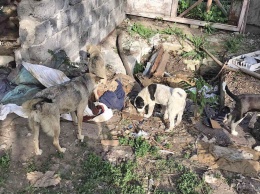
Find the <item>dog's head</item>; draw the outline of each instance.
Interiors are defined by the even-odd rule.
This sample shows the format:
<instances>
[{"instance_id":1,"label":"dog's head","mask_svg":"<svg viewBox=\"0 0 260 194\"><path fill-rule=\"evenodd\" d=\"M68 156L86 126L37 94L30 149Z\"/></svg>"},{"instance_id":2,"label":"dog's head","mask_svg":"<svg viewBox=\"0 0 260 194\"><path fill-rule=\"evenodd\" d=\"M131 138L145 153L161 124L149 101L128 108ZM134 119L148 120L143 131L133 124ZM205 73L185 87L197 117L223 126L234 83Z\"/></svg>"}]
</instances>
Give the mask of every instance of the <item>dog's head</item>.
<instances>
[{"instance_id":1,"label":"dog's head","mask_svg":"<svg viewBox=\"0 0 260 194\"><path fill-rule=\"evenodd\" d=\"M134 101L134 105L139 113L146 113L149 108L149 102L155 100L155 94L157 87L157 85L155 84L150 84L150 85L144 88L140 91L138 95L135 99Z\"/></svg>"},{"instance_id":2,"label":"dog's head","mask_svg":"<svg viewBox=\"0 0 260 194\"><path fill-rule=\"evenodd\" d=\"M144 100L141 96L137 96L134 101L134 105L139 113L141 113L145 111L145 105L146 107Z\"/></svg>"},{"instance_id":3,"label":"dog's head","mask_svg":"<svg viewBox=\"0 0 260 194\"><path fill-rule=\"evenodd\" d=\"M101 51L101 50L100 46L98 46L90 44L91 45L87 45L86 48L87 58L90 58L94 56L92 55L96 55L100 53Z\"/></svg>"}]
</instances>

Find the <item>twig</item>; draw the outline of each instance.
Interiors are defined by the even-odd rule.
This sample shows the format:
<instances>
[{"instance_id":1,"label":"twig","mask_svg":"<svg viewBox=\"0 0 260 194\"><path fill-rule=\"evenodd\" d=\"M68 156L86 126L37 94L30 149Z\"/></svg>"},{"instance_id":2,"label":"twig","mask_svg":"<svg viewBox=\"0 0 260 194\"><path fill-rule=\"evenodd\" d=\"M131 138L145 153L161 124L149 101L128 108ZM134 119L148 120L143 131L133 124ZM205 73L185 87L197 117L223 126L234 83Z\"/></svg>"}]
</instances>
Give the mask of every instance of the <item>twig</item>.
<instances>
[{"instance_id":1,"label":"twig","mask_svg":"<svg viewBox=\"0 0 260 194\"><path fill-rule=\"evenodd\" d=\"M153 137L150 137L151 140L158 146L163 150L165 150L173 153L173 151L165 149L162 145L155 141Z\"/></svg>"},{"instance_id":2,"label":"twig","mask_svg":"<svg viewBox=\"0 0 260 194\"><path fill-rule=\"evenodd\" d=\"M211 83L215 81L219 76L223 70L223 69L227 67L227 65L226 67L227 63L226 61L216 76L211 80L210 81Z\"/></svg>"},{"instance_id":3,"label":"twig","mask_svg":"<svg viewBox=\"0 0 260 194\"><path fill-rule=\"evenodd\" d=\"M213 55L207 50L205 48L201 47L200 48L206 52L216 63L222 67L225 65L220 61ZM226 66L225 68L231 71L238 72L236 71L240 71L239 70Z\"/></svg>"},{"instance_id":4,"label":"twig","mask_svg":"<svg viewBox=\"0 0 260 194\"><path fill-rule=\"evenodd\" d=\"M247 74L258 79L260 79L260 74L253 72L249 70L243 68L239 68L239 70L246 74Z\"/></svg>"}]
</instances>

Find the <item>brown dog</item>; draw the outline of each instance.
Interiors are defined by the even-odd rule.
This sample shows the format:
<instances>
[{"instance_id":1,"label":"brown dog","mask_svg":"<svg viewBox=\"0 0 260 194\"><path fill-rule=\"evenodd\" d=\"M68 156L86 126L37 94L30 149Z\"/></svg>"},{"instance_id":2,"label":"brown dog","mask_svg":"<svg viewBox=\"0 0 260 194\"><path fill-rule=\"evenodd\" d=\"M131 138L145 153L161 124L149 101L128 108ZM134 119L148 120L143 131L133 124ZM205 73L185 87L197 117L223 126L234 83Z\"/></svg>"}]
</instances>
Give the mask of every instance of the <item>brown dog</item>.
<instances>
[{"instance_id":1,"label":"brown dog","mask_svg":"<svg viewBox=\"0 0 260 194\"><path fill-rule=\"evenodd\" d=\"M60 114L67 113L71 113L72 117L74 123L78 123L78 139L83 141L84 137L81 133L82 127L83 113L88 103L88 100L92 93L96 89L102 78L90 73L87 73L84 75L76 78L62 84L50 87L43 90L37 93L33 99L25 102L22 106L27 113L28 116L29 126L33 131L34 135L34 143L36 155L41 155L42 151L39 147L39 132L40 126L43 131L54 138L53 141L54 146L61 152L65 152L66 148L62 148L59 143L60 125ZM75 110L77 113L77 119L76 117Z\"/></svg>"}]
</instances>

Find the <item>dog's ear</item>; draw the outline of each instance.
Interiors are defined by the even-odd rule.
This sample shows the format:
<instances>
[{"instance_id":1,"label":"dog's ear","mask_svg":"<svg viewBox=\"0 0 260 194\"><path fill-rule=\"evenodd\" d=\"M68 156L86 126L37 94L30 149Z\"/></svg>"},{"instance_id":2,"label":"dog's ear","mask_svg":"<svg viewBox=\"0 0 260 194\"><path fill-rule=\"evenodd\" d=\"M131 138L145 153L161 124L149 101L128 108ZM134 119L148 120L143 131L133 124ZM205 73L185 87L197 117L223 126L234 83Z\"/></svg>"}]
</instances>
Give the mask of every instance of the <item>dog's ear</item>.
<instances>
[{"instance_id":1,"label":"dog's ear","mask_svg":"<svg viewBox=\"0 0 260 194\"><path fill-rule=\"evenodd\" d=\"M144 106L144 101L142 97L138 96L135 98L134 105L137 109L138 108L142 109Z\"/></svg>"},{"instance_id":2,"label":"dog's ear","mask_svg":"<svg viewBox=\"0 0 260 194\"><path fill-rule=\"evenodd\" d=\"M157 85L155 84L150 84L148 87L148 91L150 95L150 99L153 100L155 100L155 94L157 87Z\"/></svg>"}]
</instances>

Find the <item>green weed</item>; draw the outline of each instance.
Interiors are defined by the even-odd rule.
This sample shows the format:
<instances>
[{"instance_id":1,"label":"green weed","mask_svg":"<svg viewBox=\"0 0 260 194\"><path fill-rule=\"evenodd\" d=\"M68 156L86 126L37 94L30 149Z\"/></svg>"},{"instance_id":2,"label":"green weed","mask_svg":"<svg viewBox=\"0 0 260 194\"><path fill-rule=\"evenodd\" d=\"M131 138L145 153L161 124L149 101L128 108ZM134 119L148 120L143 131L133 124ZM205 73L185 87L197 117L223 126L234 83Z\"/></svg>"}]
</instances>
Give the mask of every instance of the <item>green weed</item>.
<instances>
[{"instance_id":1,"label":"green weed","mask_svg":"<svg viewBox=\"0 0 260 194\"><path fill-rule=\"evenodd\" d=\"M239 35L235 35L237 36L231 36L226 40L225 45L226 51L227 49L230 53L234 53L236 52L240 49L241 43L243 40L243 36Z\"/></svg>"},{"instance_id":2,"label":"green weed","mask_svg":"<svg viewBox=\"0 0 260 194\"><path fill-rule=\"evenodd\" d=\"M173 26L174 27L169 27L159 31L160 34L175 35L183 39L185 38L185 34L184 34L183 30L177 27Z\"/></svg>"},{"instance_id":3,"label":"green weed","mask_svg":"<svg viewBox=\"0 0 260 194\"><path fill-rule=\"evenodd\" d=\"M145 69L143 64L141 63L136 62L135 66L134 67L134 74L136 74L140 72L143 72L144 70Z\"/></svg>"},{"instance_id":4,"label":"green weed","mask_svg":"<svg viewBox=\"0 0 260 194\"><path fill-rule=\"evenodd\" d=\"M201 4L197 6L188 13L185 17L211 22L225 23L227 20L228 19L219 8L219 7L214 4L213 3L209 12L206 12L206 4L207 3L203 2ZM194 2L195 1L189 0L179 0L179 3L177 11L178 13L179 14L183 12L191 6ZM223 3L224 8L227 10L229 10L229 6L227 3Z\"/></svg>"},{"instance_id":5,"label":"green weed","mask_svg":"<svg viewBox=\"0 0 260 194\"><path fill-rule=\"evenodd\" d=\"M197 176L197 174L191 171L186 171L188 172L183 173L177 181L177 187L180 192L180 193L184 194L188 194L205 193L210 193L211 191L210 187L202 180ZM199 192L199 190L201 191L203 192Z\"/></svg>"},{"instance_id":6,"label":"green weed","mask_svg":"<svg viewBox=\"0 0 260 194\"><path fill-rule=\"evenodd\" d=\"M217 103L218 105L218 98L217 96L207 97L205 95L207 91L207 88L211 87L201 76L197 78L195 78L195 86L194 90L189 89L185 91L187 92L189 97L195 104L196 108L194 114L195 118L197 116L200 116L203 112L204 109L206 105L215 106Z\"/></svg>"},{"instance_id":7,"label":"green weed","mask_svg":"<svg viewBox=\"0 0 260 194\"><path fill-rule=\"evenodd\" d=\"M157 148L149 144L150 143L141 137L135 138L126 137L122 137L120 138L119 139L119 143L122 145L128 145L132 147L133 147L135 154L138 157L142 157L148 154L149 153L153 155L157 155Z\"/></svg>"},{"instance_id":8,"label":"green weed","mask_svg":"<svg viewBox=\"0 0 260 194\"><path fill-rule=\"evenodd\" d=\"M10 154L11 153L7 152L0 158L0 173L1 171L0 178L0 185L1 185L5 182L6 178L10 165L11 160L10 158Z\"/></svg>"},{"instance_id":9,"label":"green weed","mask_svg":"<svg viewBox=\"0 0 260 194\"><path fill-rule=\"evenodd\" d=\"M136 166L136 164L132 162L123 163L118 166L114 166L107 161L103 161L100 157L92 153L88 155L88 158L84 161L83 168L85 176L83 178L83 184L78 187L78 192L81 193L125 193L123 194L132 193L140 193L140 194L144 193L144 189L140 186L139 182L139 178L137 174L136 174L134 170Z\"/></svg>"},{"instance_id":10,"label":"green weed","mask_svg":"<svg viewBox=\"0 0 260 194\"><path fill-rule=\"evenodd\" d=\"M201 47L204 47L207 43L206 39L204 38L206 37L198 36L193 36L188 38L195 48L194 50L187 52L185 52L181 55L184 57L189 57L189 58L201 60L201 59L206 58L207 54L203 51L202 52Z\"/></svg>"},{"instance_id":11,"label":"green weed","mask_svg":"<svg viewBox=\"0 0 260 194\"><path fill-rule=\"evenodd\" d=\"M150 28L146 27L141 24L137 23L134 23L132 27L131 26L131 31L136 33L140 35L142 37L146 39L150 38L151 37L156 34L156 31Z\"/></svg>"}]
</instances>

